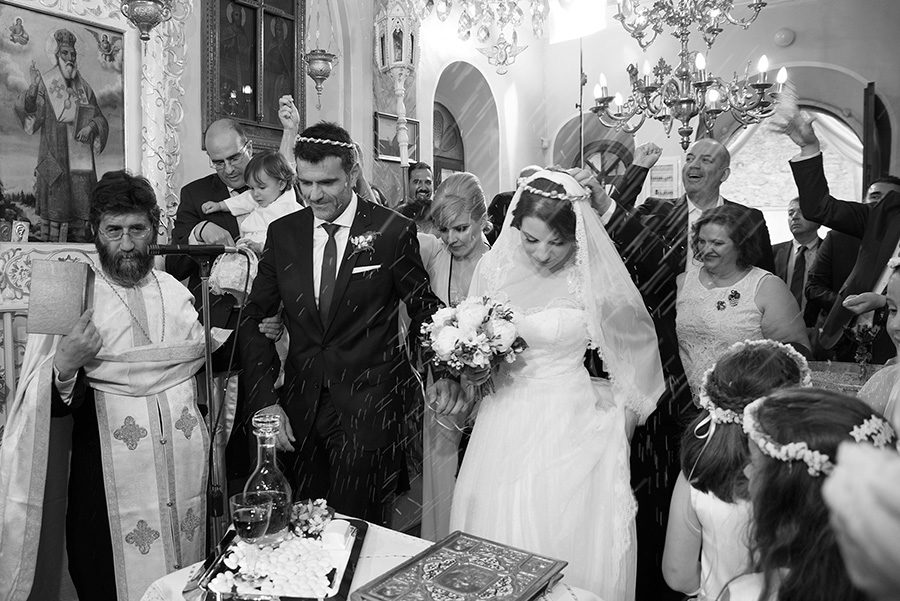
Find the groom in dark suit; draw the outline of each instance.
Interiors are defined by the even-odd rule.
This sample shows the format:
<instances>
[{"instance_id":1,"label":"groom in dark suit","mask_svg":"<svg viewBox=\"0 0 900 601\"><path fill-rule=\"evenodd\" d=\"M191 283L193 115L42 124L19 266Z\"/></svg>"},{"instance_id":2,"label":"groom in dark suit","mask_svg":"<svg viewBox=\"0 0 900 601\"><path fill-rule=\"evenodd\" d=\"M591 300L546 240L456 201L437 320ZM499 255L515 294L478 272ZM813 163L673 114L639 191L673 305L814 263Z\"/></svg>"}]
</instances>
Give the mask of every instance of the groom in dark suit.
<instances>
[{"instance_id":1,"label":"groom in dark suit","mask_svg":"<svg viewBox=\"0 0 900 601\"><path fill-rule=\"evenodd\" d=\"M411 373L398 342L398 310L401 300L407 305L413 332L440 307L421 261L414 223L390 210L360 199L352 190L360 171L350 134L335 124L322 122L304 130L297 139L295 149L298 183L307 208L278 220L271 224L240 332L240 345L251 410L275 413L287 420L278 441L279 449L295 450L293 479L298 497L326 497L335 510L380 524L388 524L391 497L401 458L398 445L402 413L402 389ZM273 345L257 331L259 319L275 313L282 302L289 341L283 387L276 393L272 386L278 374ZM458 382L439 378L427 395L441 413L463 407Z\"/></svg>"}]
</instances>

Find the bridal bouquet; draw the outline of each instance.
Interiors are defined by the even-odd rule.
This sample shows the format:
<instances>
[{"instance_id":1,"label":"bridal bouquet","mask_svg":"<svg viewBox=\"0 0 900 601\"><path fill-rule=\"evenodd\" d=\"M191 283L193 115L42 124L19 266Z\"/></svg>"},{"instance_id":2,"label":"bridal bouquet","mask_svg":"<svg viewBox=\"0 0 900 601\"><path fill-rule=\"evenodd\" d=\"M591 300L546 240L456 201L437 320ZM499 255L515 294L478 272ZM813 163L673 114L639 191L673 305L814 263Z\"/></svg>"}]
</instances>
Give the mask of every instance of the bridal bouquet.
<instances>
[{"instance_id":1,"label":"bridal bouquet","mask_svg":"<svg viewBox=\"0 0 900 601\"><path fill-rule=\"evenodd\" d=\"M512 363L518 354L527 348L527 344L519 334L515 322L515 313L503 297L486 295L469 297L462 301L454 308L444 308L437 311L430 322L421 325L426 355L433 364L447 368L456 375L471 371L478 371L493 367L503 362Z\"/></svg>"}]
</instances>

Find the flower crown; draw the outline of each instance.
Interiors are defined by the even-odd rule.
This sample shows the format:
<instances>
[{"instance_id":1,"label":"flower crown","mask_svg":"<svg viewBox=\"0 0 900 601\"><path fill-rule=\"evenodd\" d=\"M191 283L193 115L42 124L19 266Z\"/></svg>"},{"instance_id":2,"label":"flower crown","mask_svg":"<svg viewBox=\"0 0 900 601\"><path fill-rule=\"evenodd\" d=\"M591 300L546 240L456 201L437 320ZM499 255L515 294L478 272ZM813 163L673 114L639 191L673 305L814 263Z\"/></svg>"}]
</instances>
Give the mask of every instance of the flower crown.
<instances>
[{"instance_id":1,"label":"flower crown","mask_svg":"<svg viewBox=\"0 0 900 601\"><path fill-rule=\"evenodd\" d=\"M528 183L534 176L527 178L520 178L517 183L522 190L548 198L553 199L565 200L572 202L583 200L589 198L589 193L577 194L560 193L555 191L549 191L541 190L532 186Z\"/></svg>"},{"instance_id":2,"label":"flower crown","mask_svg":"<svg viewBox=\"0 0 900 601\"><path fill-rule=\"evenodd\" d=\"M299 142L321 144L327 144L345 148L355 149L355 145L351 142L344 142L336 140L303 136L298 134L295 139L295 142Z\"/></svg>"},{"instance_id":3,"label":"flower crown","mask_svg":"<svg viewBox=\"0 0 900 601\"><path fill-rule=\"evenodd\" d=\"M764 347L782 351L795 361L800 371L800 387L812 387L811 372L807 360L791 346L769 339L760 340L747 340L733 344L726 352L729 353L754 347ZM711 376L715 366L706 370L703 376L698 396L699 406L709 412L710 421L714 424L729 423L742 423L742 414L733 410L720 408L712 401L707 392Z\"/></svg>"},{"instance_id":4,"label":"flower crown","mask_svg":"<svg viewBox=\"0 0 900 601\"><path fill-rule=\"evenodd\" d=\"M778 443L761 429L757 418L758 408L768 400L767 396L754 401L744 408L743 429L748 436L758 447L763 454L783 462L803 461L806 465L808 474L814 477L831 474L835 466L827 454L809 448L806 442ZM883 419L873 415L851 430L850 435L858 442L870 442L877 448L884 448L894 435L894 429Z\"/></svg>"}]
</instances>

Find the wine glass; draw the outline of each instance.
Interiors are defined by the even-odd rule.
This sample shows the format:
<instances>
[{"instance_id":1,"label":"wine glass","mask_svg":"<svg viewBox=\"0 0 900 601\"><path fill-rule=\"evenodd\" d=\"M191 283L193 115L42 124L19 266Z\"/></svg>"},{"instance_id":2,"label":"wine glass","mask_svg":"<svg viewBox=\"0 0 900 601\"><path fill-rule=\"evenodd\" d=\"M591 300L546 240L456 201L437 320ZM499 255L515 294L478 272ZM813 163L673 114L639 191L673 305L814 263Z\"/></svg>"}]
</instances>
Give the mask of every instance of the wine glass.
<instances>
[{"instance_id":1,"label":"wine glass","mask_svg":"<svg viewBox=\"0 0 900 601\"><path fill-rule=\"evenodd\" d=\"M238 536L242 541L252 544L264 536L268 528L272 510L272 496L255 492L243 492L233 495L229 500L232 520Z\"/></svg>"}]
</instances>

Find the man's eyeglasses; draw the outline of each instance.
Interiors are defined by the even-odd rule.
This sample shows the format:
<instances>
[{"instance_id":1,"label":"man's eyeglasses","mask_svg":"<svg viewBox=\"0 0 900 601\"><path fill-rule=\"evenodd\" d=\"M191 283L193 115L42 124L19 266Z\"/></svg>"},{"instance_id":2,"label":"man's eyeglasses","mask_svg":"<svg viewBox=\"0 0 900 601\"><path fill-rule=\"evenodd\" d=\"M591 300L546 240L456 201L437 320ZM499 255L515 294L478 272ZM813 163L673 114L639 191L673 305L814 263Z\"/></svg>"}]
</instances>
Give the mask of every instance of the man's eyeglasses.
<instances>
[{"instance_id":1,"label":"man's eyeglasses","mask_svg":"<svg viewBox=\"0 0 900 601\"><path fill-rule=\"evenodd\" d=\"M143 240L149 237L153 229L148 226L132 226L128 228L114 227L105 228L100 230L101 235L108 240L113 241L121 240L126 232L132 240Z\"/></svg>"},{"instance_id":2,"label":"man's eyeglasses","mask_svg":"<svg viewBox=\"0 0 900 601\"><path fill-rule=\"evenodd\" d=\"M244 154L250 144L250 140L248 140L235 154L222 160L210 160L210 165L217 171L223 170L226 166L233 168L244 158Z\"/></svg>"}]
</instances>

